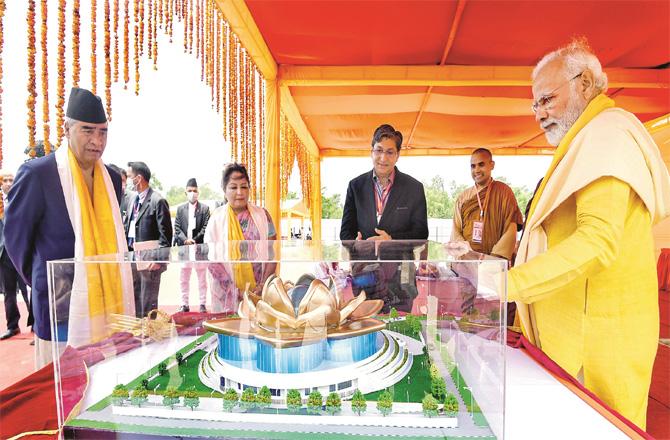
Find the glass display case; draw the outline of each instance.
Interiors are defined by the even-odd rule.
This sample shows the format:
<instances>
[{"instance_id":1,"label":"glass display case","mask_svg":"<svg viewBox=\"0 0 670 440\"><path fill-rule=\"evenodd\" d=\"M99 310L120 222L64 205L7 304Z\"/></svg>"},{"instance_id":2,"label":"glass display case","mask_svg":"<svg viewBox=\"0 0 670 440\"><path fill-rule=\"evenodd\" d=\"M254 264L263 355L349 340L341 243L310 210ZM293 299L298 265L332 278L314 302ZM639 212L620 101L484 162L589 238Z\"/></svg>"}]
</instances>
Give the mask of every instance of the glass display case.
<instances>
[{"instance_id":1,"label":"glass display case","mask_svg":"<svg viewBox=\"0 0 670 440\"><path fill-rule=\"evenodd\" d=\"M507 261L471 252L455 245L421 241L372 242L246 241L137 251L133 253L48 262L50 311L59 423L66 438L137 437L153 435L165 437L270 438L314 439L315 434L406 438L503 438L504 422L506 308L505 279Z\"/></svg>"}]
</instances>

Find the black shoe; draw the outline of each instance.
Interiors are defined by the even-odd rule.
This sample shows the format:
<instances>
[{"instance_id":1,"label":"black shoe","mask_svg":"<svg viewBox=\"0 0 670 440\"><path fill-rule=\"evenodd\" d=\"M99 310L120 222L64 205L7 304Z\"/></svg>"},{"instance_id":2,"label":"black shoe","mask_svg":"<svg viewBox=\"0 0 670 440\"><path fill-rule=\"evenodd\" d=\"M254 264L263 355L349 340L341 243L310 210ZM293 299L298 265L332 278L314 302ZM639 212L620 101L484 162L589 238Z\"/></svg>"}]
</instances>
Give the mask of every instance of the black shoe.
<instances>
[{"instance_id":1,"label":"black shoe","mask_svg":"<svg viewBox=\"0 0 670 440\"><path fill-rule=\"evenodd\" d=\"M20 334L20 330L17 328L15 329L10 329L8 330L0 336L0 340L3 340L8 339L18 334Z\"/></svg>"},{"instance_id":2,"label":"black shoe","mask_svg":"<svg viewBox=\"0 0 670 440\"><path fill-rule=\"evenodd\" d=\"M190 312L190 309L188 305L183 305L179 308L178 312Z\"/></svg>"},{"instance_id":3,"label":"black shoe","mask_svg":"<svg viewBox=\"0 0 670 440\"><path fill-rule=\"evenodd\" d=\"M202 313L208 313L205 305L203 304L201 304L199 308L199 312Z\"/></svg>"}]
</instances>

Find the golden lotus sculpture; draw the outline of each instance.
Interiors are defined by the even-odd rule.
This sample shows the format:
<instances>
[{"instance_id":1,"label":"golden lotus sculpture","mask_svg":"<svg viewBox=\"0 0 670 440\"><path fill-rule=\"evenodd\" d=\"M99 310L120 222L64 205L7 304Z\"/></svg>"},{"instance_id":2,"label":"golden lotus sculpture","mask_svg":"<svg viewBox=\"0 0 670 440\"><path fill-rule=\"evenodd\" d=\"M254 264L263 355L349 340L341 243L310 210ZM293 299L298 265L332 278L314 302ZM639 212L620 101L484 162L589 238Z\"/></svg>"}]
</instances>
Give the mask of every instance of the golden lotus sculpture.
<instances>
[{"instance_id":1,"label":"golden lotus sculpture","mask_svg":"<svg viewBox=\"0 0 670 440\"><path fill-rule=\"evenodd\" d=\"M260 296L246 290L238 308L239 318L226 318L205 322L205 328L211 331L246 338L255 337L279 347L302 345L325 337L338 339L360 335L383 329L386 324L373 318L383 307L383 300L368 300L364 291L348 302L343 299L342 292L335 287L335 283L331 282L331 289L321 280L308 278L310 285L282 282L280 277L273 275L266 280Z\"/></svg>"}]
</instances>

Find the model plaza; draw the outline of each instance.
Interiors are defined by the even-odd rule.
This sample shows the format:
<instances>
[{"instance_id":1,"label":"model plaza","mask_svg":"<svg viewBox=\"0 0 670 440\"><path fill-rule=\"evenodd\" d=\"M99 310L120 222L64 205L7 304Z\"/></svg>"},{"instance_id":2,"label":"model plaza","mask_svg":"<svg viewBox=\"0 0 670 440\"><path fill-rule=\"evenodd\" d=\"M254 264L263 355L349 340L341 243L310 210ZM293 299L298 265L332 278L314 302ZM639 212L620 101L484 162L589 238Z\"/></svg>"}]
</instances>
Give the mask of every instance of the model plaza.
<instances>
[{"instance_id":1,"label":"model plaza","mask_svg":"<svg viewBox=\"0 0 670 440\"><path fill-rule=\"evenodd\" d=\"M239 318L227 318L204 323L207 329L217 334L217 339L211 339L199 369L199 377L203 384L222 392L230 388L241 391L251 387L256 391L266 385L270 390L274 404L285 404L288 390L295 389L300 391L305 401L311 392L318 391L325 395L336 391L342 398L349 398L357 388L364 393L382 390L400 381L411 370L413 357L409 352L404 341L383 330L386 324L371 317L379 312L383 304L378 300L366 300L364 293L345 304L335 287L330 289L320 280L307 279L308 284L284 285L278 277L271 277L265 283L261 297L247 292L239 308Z\"/></svg>"}]
</instances>

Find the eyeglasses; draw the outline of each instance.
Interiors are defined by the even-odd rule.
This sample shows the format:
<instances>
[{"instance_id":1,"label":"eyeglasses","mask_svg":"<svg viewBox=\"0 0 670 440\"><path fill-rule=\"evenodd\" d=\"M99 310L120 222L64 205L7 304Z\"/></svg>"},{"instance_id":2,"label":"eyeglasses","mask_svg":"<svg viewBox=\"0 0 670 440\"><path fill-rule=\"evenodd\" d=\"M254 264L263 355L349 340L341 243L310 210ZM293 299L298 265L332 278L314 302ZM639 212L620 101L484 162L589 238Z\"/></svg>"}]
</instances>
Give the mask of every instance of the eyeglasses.
<instances>
[{"instance_id":1,"label":"eyeglasses","mask_svg":"<svg viewBox=\"0 0 670 440\"><path fill-rule=\"evenodd\" d=\"M580 73L571 78L560 85L548 93L543 95L533 102L531 109L534 114L537 114L540 110L545 111L553 108L553 102L556 95L555 93L561 88L575 79L580 77L584 73L580 71Z\"/></svg>"},{"instance_id":2,"label":"eyeglasses","mask_svg":"<svg viewBox=\"0 0 670 440\"><path fill-rule=\"evenodd\" d=\"M373 148L375 149L372 149L372 154L379 157L380 156L384 155L388 158L392 158L393 157L397 154L397 150L385 150L377 148Z\"/></svg>"}]
</instances>

